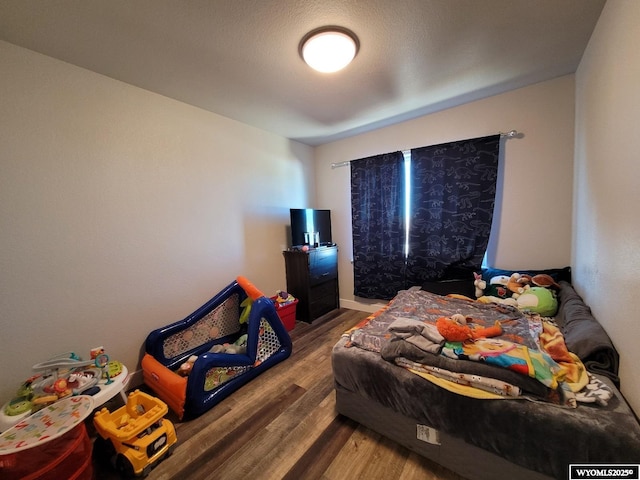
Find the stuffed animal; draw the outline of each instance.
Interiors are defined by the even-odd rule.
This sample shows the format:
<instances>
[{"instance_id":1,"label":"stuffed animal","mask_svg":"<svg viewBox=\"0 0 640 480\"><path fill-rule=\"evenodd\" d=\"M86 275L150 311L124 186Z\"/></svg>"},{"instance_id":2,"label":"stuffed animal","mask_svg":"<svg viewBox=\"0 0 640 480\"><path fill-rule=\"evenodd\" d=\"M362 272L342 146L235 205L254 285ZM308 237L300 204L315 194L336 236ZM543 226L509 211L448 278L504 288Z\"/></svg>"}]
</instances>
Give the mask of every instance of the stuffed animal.
<instances>
[{"instance_id":1,"label":"stuffed animal","mask_svg":"<svg viewBox=\"0 0 640 480\"><path fill-rule=\"evenodd\" d=\"M509 278L506 287L510 291L513 298L518 298L518 296L522 294L529 288L530 288L531 276L524 274L517 273L513 273Z\"/></svg>"},{"instance_id":2,"label":"stuffed animal","mask_svg":"<svg viewBox=\"0 0 640 480\"><path fill-rule=\"evenodd\" d=\"M507 287L510 277L505 275L498 275L491 278L483 294L486 296L490 296L502 298L506 298L511 297L511 293Z\"/></svg>"},{"instance_id":3,"label":"stuffed animal","mask_svg":"<svg viewBox=\"0 0 640 480\"><path fill-rule=\"evenodd\" d=\"M519 296L517 300L518 308L524 311L528 311L539 314L545 317L552 317L557 313L558 307L558 302L554 292L547 288L534 286L530 288L523 294Z\"/></svg>"},{"instance_id":4,"label":"stuffed animal","mask_svg":"<svg viewBox=\"0 0 640 480\"><path fill-rule=\"evenodd\" d=\"M252 306L253 300L251 297L247 297L240 305L243 309L241 314L239 318L239 323L242 324L247 323L250 313Z\"/></svg>"},{"instance_id":5,"label":"stuffed animal","mask_svg":"<svg viewBox=\"0 0 640 480\"><path fill-rule=\"evenodd\" d=\"M196 361L198 357L195 355L191 355L187 360L187 361L181 364L179 368L177 373L182 376L188 376L192 370L193 366Z\"/></svg>"},{"instance_id":6,"label":"stuffed animal","mask_svg":"<svg viewBox=\"0 0 640 480\"><path fill-rule=\"evenodd\" d=\"M507 305L513 307L517 307L518 305L516 299L511 297L505 298L498 297L494 296L483 295L477 299L477 301L485 304L489 304L494 303L502 305Z\"/></svg>"},{"instance_id":7,"label":"stuffed animal","mask_svg":"<svg viewBox=\"0 0 640 480\"><path fill-rule=\"evenodd\" d=\"M486 281L482 279L482 275L475 272L474 273L474 277L475 295L477 299L483 295L484 295L484 290L486 289L487 285Z\"/></svg>"},{"instance_id":8,"label":"stuffed animal","mask_svg":"<svg viewBox=\"0 0 640 480\"><path fill-rule=\"evenodd\" d=\"M439 317L436 322L436 327L438 331L447 341L456 342L460 342L482 338L494 337L502 334L502 327L498 321L491 327L486 327L472 326L468 325L468 319L460 314L455 314L450 317Z\"/></svg>"},{"instance_id":9,"label":"stuffed animal","mask_svg":"<svg viewBox=\"0 0 640 480\"><path fill-rule=\"evenodd\" d=\"M548 274L539 274L531 277L531 282L536 286L548 288L554 288L559 290L560 288L559 284Z\"/></svg>"},{"instance_id":10,"label":"stuffed animal","mask_svg":"<svg viewBox=\"0 0 640 480\"><path fill-rule=\"evenodd\" d=\"M243 334L232 344L227 343L223 344L217 344L213 346L210 350L210 352L215 353L240 354L246 354L248 336L247 334Z\"/></svg>"}]
</instances>

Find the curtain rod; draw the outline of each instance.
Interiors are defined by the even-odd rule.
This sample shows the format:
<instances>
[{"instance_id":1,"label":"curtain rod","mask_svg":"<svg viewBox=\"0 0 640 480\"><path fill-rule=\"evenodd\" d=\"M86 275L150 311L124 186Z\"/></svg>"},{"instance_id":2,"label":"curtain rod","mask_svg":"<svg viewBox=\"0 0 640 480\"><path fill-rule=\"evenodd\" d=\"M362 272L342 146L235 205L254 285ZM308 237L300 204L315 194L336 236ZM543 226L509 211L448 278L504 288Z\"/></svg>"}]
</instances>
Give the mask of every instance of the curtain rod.
<instances>
[{"instance_id":1,"label":"curtain rod","mask_svg":"<svg viewBox=\"0 0 640 480\"><path fill-rule=\"evenodd\" d=\"M507 132L499 132L500 137L509 139L510 138L518 138L519 132L515 130L511 130ZM350 165L350 161L342 161L344 162L333 163L331 164L331 168L333 169Z\"/></svg>"}]
</instances>

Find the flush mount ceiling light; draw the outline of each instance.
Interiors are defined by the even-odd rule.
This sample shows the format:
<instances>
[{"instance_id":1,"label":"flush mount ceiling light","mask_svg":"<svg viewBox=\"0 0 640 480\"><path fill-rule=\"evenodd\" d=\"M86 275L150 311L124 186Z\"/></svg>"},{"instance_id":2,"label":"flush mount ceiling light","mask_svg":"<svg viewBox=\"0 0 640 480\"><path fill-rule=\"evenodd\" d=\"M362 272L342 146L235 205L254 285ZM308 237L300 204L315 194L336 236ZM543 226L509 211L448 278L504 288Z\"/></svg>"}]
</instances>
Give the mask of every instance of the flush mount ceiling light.
<instances>
[{"instance_id":1,"label":"flush mount ceiling light","mask_svg":"<svg viewBox=\"0 0 640 480\"><path fill-rule=\"evenodd\" d=\"M355 34L349 30L341 27L330 26L317 29L310 32L301 39L299 48L300 54L303 59L311 68L324 73L330 73L338 71L347 66L353 59L357 53L359 46L359 42Z\"/></svg>"}]
</instances>

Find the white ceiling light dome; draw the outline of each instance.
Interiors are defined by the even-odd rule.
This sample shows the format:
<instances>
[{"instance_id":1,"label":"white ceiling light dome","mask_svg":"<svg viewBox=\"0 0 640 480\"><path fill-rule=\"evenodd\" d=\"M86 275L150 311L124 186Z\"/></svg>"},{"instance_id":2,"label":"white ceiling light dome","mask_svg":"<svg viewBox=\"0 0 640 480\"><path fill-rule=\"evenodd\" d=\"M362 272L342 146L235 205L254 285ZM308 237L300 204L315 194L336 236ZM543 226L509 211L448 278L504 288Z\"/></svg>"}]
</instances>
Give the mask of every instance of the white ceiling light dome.
<instances>
[{"instance_id":1,"label":"white ceiling light dome","mask_svg":"<svg viewBox=\"0 0 640 480\"><path fill-rule=\"evenodd\" d=\"M346 67L355 57L359 48L359 41L355 34L349 30L341 27L329 26L314 30L305 35L300 43L300 54L304 61L312 68L320 72L327 73L331 73L336 72Z\"/></svg>"}]
</instances>

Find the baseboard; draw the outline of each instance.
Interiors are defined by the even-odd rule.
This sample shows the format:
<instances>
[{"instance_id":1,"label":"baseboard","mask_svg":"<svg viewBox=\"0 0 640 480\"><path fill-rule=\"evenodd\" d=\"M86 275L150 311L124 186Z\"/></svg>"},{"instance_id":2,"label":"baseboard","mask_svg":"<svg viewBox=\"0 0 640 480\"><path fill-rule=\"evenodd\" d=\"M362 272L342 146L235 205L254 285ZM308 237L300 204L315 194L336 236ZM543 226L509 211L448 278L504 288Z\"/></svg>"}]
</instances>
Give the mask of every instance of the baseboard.
<instances>
[{"instance_id":1,"label":"baseboard","mask_svg":"<svg viewBox=\"0 0 640 480\"><path fill-rule=\"evenodd\" d=\"M143 372L141 369L136 371L129 374L129 378L128 383L125 387L127 391L132 390L139 387L144 383L143 378Z\"/></svg>"},{"instance_id":2,"label":"baseboard","mask_svg":"<svg viewBox=\"0 0 640 480\"><path fill-rule=\"evenodd\" d=\"M381 303L378 301L373 301L376 303L367 303L344 299L340 299L340 307L355 310L371 313L375 312L387 305L387 303Z\"/></svg>"}]
</instances>

